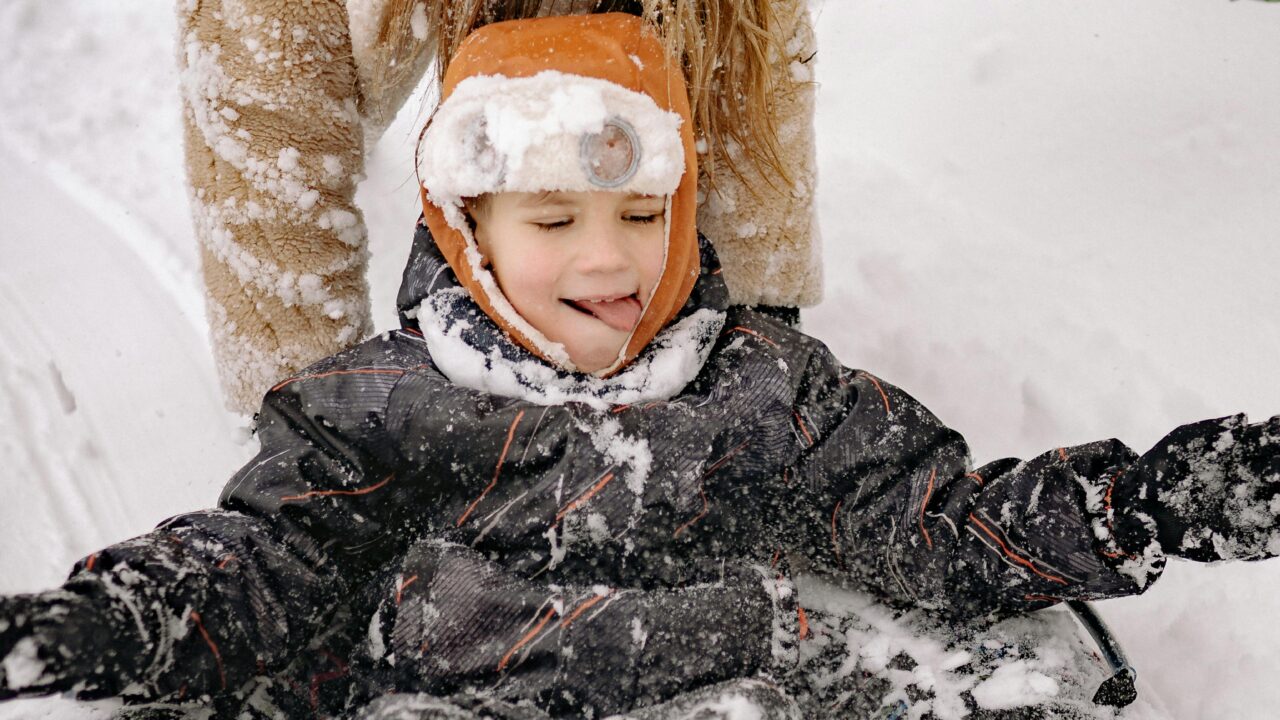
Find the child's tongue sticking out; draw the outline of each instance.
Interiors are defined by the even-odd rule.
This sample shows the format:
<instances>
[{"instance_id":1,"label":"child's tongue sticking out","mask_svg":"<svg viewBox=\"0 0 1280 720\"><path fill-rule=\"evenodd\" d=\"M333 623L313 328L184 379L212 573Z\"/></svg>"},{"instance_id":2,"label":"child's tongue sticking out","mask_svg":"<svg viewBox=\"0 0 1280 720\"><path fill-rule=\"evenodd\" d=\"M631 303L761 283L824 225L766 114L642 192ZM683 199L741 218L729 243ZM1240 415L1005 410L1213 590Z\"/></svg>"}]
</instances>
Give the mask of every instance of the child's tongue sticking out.
<instances>
[{"instance_id":1,"label":"child's tongue sticking out","mask_svg":"<svg viewBox=\"0 0 1280 720\"><path fill-rule=\"evenodd\" d=\"M629 332L635 327L640 318L642 310L641 304L633 295L611 299L588 300L582 299L565 301L571 305L584 312L591 314L614 330Z\"/></svg>"}]
</instances>

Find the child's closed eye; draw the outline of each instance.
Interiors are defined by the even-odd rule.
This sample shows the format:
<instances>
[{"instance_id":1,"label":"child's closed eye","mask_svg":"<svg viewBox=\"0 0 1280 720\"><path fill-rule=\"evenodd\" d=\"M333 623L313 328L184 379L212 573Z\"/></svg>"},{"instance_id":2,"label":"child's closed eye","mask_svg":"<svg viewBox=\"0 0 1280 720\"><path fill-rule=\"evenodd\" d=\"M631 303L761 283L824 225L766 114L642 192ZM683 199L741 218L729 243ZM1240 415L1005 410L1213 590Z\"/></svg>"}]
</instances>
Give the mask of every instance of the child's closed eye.
<instances>
[{"instance_id":1,"label":"child's closed eye","mask_svg":"<svg viewBox=\"0 0 1280 720\"><path fill-rule=\"evenodd\" d=\"M624 216L624 220L631 223L640 224L649 224L657 221L665 216L665 211L660 211L651 213L629 213Z\"/></svg>"},{"instance_id":2,"label":"child's closed eye","mask_svg":"<svg viewBox=\"0 0 1280 720\"><path fill-rule=\"evenodd\" d=\"M540 231L549 232L569 226L573 222L573 218L564 218L541 220L532 222Z\"/></svg>"}]
</instances>

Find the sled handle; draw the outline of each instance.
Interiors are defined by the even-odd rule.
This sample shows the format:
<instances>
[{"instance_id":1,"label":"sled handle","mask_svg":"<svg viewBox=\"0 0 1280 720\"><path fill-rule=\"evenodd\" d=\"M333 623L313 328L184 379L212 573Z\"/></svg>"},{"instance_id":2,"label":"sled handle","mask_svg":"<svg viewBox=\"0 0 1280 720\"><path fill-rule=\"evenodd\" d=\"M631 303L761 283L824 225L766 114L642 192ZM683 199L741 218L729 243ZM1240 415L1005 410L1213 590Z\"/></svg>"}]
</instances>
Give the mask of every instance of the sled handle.
<instances>
[{"instance_id":1,"label":"sled handle","mask_svg":"<svg viewBox=\"0 0 1280 720\"><path fill-rule=\"evenodd\" d=\"M1091 636L1111 670L1112 675L1099 686L1093 697L1094 704L1118 707L1123 707L1133 703L1137 696L1136 685L1136 671L1130 664L1115 638L1090 603L1078 600L1067 600L1066 605Z\"/></svg>"}]
</instances>

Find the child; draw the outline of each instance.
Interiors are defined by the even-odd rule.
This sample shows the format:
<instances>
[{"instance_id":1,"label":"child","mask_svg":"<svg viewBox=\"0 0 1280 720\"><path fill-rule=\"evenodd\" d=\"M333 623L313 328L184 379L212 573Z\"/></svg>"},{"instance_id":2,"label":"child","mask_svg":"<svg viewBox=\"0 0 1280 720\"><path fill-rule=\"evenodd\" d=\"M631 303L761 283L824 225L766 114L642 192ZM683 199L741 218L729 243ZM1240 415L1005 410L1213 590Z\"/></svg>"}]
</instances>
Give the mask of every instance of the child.
<instances>
[{"instance_id":1,"label":"child","mask_svg":"<svg viewBox=\"0 0 1280 720\"><path fill-rule=\"evenodd\" d=\"M300 676L297 712L395 711L387 692L429 692L398 704L402 711L517 715L619 713L663 701L679 691L761 674L781 678L794 667L808 620L787 578L787 562L856 584L889 602L962 619L1002 617L1073 599L1140 593L1159 575L1166 555L1207 560L1268 558L1280 551L1274 508L1280 477L1280 418L1250 426L1239 416L1184 426L1140 457L1114 440L1058 449L1029 461L1001 460L973 470L964 441L903 392L867 373L844 369L818 341L768 316L729 304L713 251L695 232L696 157L683 79L640 20L621 14L506 22L473 33L448 69L439 107L421 141L423 215L398 301L403 327L317 364L268 393L257 425L262 452L229 482L217 509L173 518L152 533L90 555L57 592L0 599L1 693L79 692L170 699L210 695L216 706L256 693L253 677ZM790 701L773 686L749 685L785 710Z\"/></svg>"}]
</instances>

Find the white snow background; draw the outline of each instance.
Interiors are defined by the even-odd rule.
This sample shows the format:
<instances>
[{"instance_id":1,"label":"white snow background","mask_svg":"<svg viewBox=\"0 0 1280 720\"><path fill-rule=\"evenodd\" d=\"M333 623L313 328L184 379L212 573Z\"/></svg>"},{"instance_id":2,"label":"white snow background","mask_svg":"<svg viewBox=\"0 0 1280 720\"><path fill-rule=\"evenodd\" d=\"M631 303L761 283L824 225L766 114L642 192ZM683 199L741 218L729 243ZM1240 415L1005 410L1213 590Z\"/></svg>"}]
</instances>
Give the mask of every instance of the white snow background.
<instances>
[{"instance_id":1,"label":"white snow background","mask_svg":"<svg viewBox=\"0 0 1280 720\"><path fill-rule=\"evenodd\" d=\"M1109 437L1120 437L1141 452L1178 424L1244 410L1260 421L1280 410L1280 5L1219 0L1004 3L975 0L827 0L813 4L818 30L820 210L825 244L827 300L804 316L807 331L826 340L847 364L870 370L908 390L969 438L978 462ZM224 480L254 451L243 420L222 410L208 348L183 176L172 6L162 0L5 0L0 5L0 593L35 591L57 585L74 560L106 544L143 532L171 514L212 505ZM1144 704L1126 717L1264 718L1280 707L1280 561L1210 567L1177 562L1147 595L1098 604L1138 669ZM359 198L370 225L375 314L382 329L394 323L393 298L416 216L411 154L420 107L413 104L375 149ZM2 705L0 717L81 717L69 703L51 700Z\"/></svg>"}]
</instances>

